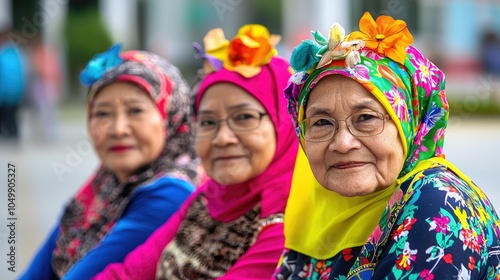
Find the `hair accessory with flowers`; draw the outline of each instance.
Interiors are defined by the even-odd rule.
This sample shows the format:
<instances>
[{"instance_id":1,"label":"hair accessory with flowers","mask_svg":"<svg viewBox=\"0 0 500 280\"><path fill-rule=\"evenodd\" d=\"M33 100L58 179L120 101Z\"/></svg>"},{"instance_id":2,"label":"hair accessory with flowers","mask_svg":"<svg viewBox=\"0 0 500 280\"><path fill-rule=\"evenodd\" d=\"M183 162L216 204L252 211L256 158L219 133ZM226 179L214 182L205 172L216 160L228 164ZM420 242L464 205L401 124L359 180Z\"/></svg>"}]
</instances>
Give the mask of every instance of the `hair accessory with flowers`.
<instances>
[{"instance_id":1,"label":"hair accessory with flowers","mask_svg":"<svg viewBox=\"0 0 500 280\"><path fill-rule=\"evenodd\" d=\"M366 47L399 63L403 64L406 57L406 48L413 42L413 38L407 27L406 23L402 20L395 20L389 16L379 16L376 21L372 17L369 12L365 12L359 23L359 29L362 31L355 31L346 36L344 28L338 23L334 23L330 28L329 37L325 38L319 31L312 31L314 40L305 40L293 50L290 60L291 67L297 72L290 79L292 83L299 85L305 82L310 73L317 69L330 65L333 60L345 60L346 67L352 68L360 62L360 50Z\"/></svg>"},{"instance_id":2,"label":"hair accessory with flowers","mask_svg":"<svg viewBox=\"0 0 500 280\"><path fill-rule=\"evenodd\" d=\"M205 59L203 70L205 75L214 72L218 71L224 68L228 70L236 72L247 78L252 77L260 73L262 66L270 62L273 56L277 55L277 50L274 48L280 40L280 35L270 34L267 28L258 24L249 24L241 27L235 37L230 42L226 39L222 29L218 28L210 30L204 38L204 52L200 45L196 43L194 45L196 57Z\"/></svg>"},{"instance_id":3,"label":"hair accessory with flowers","mask_svg":"<svg viewBox=\"0 0 500 280\"><path fill-rule=\"evenodd\" d=\"M91 86L98 80L109 70L121 64L123 60L120 56L120 52L122 45L119 43L114 45L106 51L102 53L97 54L88 62L86 66L81 72L79 77L82 84L86 86Z\"/></svg>"}]
</instances>

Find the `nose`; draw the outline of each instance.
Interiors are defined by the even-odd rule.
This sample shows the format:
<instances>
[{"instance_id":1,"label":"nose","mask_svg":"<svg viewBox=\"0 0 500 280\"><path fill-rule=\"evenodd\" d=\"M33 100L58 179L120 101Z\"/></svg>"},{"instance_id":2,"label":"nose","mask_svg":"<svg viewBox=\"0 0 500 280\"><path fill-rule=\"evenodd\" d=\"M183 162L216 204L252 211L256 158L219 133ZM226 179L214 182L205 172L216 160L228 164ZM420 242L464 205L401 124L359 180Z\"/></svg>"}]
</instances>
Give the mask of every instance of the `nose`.
<instances>
[{"instance_id":1,"label":"nose","mask_svg":"<svg viewBox=\"0 0 500 280\"><path fill-rule=\"evenodd\" d=\"M111 124L109 128L109 131L110 135L115 136L121 136L128 135L131 131L129 119L128 118L125 114L121 113L117 113L113 119Z\"/></svg>"},{"instance_id":2,"label":"nose","mask_svg":"<svg viewBox=\"0 0 500 280\"><path fill-rule=\"evenodd\" d=\"M228 125L226 120L220 120L218 128L211 142L215 145L222 146L230 144L237 143L238 140L235 134L232 130Z\"/></svg>"},{"instance_id":3,"label":"nose","mask_svg":"<svg viewBox=\"0 0 500 280\"><path fill-rule=\"evenodd\" d=\"M346 122L341 120L338 124L337 130L331 141L329 145L329 151L336 151L341 153L345 153L353 149L357 149L361 147L361 143L350 131Z\"/></svg>"}]
</instances>

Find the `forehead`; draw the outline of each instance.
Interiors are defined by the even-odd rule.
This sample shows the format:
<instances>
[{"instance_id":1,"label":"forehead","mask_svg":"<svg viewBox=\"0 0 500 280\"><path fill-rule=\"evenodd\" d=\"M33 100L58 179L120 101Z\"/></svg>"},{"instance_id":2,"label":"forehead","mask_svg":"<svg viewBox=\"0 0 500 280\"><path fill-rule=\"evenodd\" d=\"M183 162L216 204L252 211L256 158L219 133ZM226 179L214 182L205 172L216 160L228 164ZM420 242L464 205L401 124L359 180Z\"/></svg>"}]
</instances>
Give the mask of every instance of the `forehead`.
<instances>
[{"instance_id":1,"label":"forehead","mask_svg":"<svg viewBox=\"0 0 500 280\"><path fill-rule=\"evenodd\" d=\"M130 83L116 82L108 85L103 88L97 93L92 102L94 106L100 104L108 102L119 103L134 101L141 101L152 100L148 93L142 89L138 86Z\"/></svg>"},{"instance_id":2,"label":"forehead","mask_svg":"<svg viewBox=\"0 0 500 280\"><path fill-rule=\"evenodd\" d=\"M250 93L238 86L230 83L216 83L208 88L201 99L199 107L199 113L206 111L213 111L243 108L251 108L265 110L264 106L254 97Z\"/></svg>"},{"instance_id":3,"label":"forehead","mask_svg":"<svg viewBox=\"0 0 500 280\"><path fill-rule=\"evenodd\" d=\"M309 101L312 98L322 100L331 100L333 94L338 98L355 100L363 98L363 99L367 98L375 100L377 99L365 88L361 84L354 80L350 78L340 75L336 74L323 77L311 91L309 97Z\"/></svg>"}]
</instances>

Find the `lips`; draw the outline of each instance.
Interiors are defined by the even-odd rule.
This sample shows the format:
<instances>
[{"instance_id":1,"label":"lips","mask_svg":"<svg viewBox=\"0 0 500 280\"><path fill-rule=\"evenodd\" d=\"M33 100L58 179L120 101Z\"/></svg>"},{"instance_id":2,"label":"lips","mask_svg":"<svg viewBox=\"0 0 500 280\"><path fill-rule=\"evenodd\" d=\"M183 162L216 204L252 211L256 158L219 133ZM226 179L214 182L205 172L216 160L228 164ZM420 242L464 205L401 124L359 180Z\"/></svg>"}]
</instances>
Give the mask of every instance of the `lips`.
<instances>
[{"instance_id":1,"label":"lips","mask_svg":"<svg viewBox=\"0 0 500 280\"><path fill-rule=\"evenodd\" d=\"M217 157L216 156L215 161L225 161L234 160L242 158L242 156L223 156L219 157Z\"/></svg>"},{"instance_id":2,"label":"lips","mask_svg":"<svg viewBox=\"0 0 500 280\"><path fill-rule=\"evenodd\" d=\"M365 163L363 162L339 162L331 166L337 169L346 169L360 167L365 165Z\"/></svg>"},{"instance_id":3,"label":"lips","mask_svg":"<svg viewBox=\"0 0 500 280\"><path fill-rule=\"evenodd\" d=\"M110 147L110 151L117 152L122 152L132 149L132 146L122 145L117 145Z\"/></svg>"}]
</instances>

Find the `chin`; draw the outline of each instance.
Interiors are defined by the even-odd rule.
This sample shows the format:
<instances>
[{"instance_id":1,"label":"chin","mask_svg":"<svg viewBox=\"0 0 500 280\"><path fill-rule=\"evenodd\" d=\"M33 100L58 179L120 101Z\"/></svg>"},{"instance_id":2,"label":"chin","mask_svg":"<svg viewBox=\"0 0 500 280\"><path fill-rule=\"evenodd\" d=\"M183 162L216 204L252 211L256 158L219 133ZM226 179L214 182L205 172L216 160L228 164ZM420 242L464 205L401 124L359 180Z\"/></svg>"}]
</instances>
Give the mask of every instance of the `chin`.
<instances>
[{"instance_id":1,"label":"chin","mask_svg":"<svg viewBox=\"0 0 500 280\"><path fill-rule=\"evenodd\" d=\"M242 183L246 180L240 180L236 178L233 178L225 176L226 177L218 177L213 179L220 184L225 185L232 185Z\"/></svg>"},{"instance_id":2,"label":"chin","mask_svg":"<svg viewBox=\"0 0 500 280\"><path fill-rule=\"evenodd\" d=\"M335 182L329 182L327 185L326 189L337 193L342 196L346 197L350 197L363 196L376 192L377 190L373 188L367 187L368 186L359 188L355 186L361 186L366 185L358 182L347 182L339 184L338 180ZM346 186L350 186L351 187L346 187Z\"/></svg>"}]
</instances>

